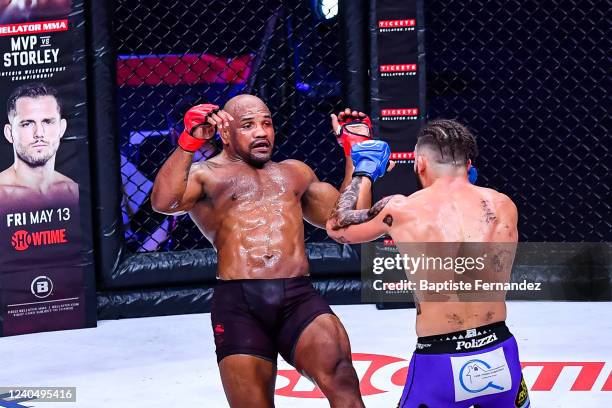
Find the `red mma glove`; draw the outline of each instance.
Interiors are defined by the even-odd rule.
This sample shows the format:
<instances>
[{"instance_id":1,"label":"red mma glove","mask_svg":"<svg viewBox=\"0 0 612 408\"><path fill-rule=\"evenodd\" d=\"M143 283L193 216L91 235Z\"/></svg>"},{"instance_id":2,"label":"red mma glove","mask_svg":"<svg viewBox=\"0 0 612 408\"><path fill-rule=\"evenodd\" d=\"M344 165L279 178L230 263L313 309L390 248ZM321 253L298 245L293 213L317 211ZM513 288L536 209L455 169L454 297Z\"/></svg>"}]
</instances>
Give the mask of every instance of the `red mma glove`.
<instances>
[{"instance_id":1,"label":"red mma glove","mask_svg":"<svg viewBox=\"0 0 612 408\"><path fill-rule=\"evenodd\" d=\"M184 123L185 127L178 140L179 147L188 152L194 152L198 150L214 136L215 129L208 121L209 116L219 110L219 106L211 104L200 104L189 109L184 116ZM193 136L193 131L200 126L210 127L212 131L206 134L205 138L201 138Z\"/></svg>"},{"instance_id":2,"label":"red mma glove","mask_svg":"<svg viewBox=\"0 0 612 408\"><path fill-rule=\"evenodd\" d=\"M353 111L347 109L338 115L337 120L339 126L337 130L337 139L339 143L343 148L346 157L350 157L352 146L361 142L372 139L372 124L369 116L361 112Z\"/></svg>"}]
</instances>

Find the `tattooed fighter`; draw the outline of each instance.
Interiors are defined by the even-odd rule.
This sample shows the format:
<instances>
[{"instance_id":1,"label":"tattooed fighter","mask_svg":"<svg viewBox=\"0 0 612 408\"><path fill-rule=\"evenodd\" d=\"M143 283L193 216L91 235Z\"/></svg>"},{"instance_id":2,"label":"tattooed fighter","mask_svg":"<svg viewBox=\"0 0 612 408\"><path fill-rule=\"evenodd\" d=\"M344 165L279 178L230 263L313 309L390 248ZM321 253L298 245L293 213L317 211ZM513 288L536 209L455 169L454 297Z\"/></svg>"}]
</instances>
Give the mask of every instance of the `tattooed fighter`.
<instances>
[{"instance_id":1,"label":"tattooed fighter","mask_svg":"<svg viewBox=\"0 0 612 408\"><path fill-rule=\"evenodd\" d=\"M219 280L213 295L211 318L220 375L228 402L233 407L273 407L277 353L315 382L334 407L363 407L358 378L352 364L350 346L346 331L327 303L314 289L308 276L308 261L305 254L303 219L322 229L340 193L328 183L320 182L311 168L298 160L271 161L275 135L271 114L264 102L252 95L241 95L229 100L221 111L218 106L206 104L193 107L185 115L185 130L179 138L179 146L160 169L152 191L152 205L156 211L173 215L188 212L203 234L217 249ZM348 154L353 144L370 139L371 127L369 119L365 114L347 109L338 116L332 115L332 126ZM215 127L219 130L222 146L222 152L208 160L192 163L195 151L206 146L215 137ZM347 159L344 185L348 184L354 167ZM363 206L370 206L370 191L363 191Z\"/></svg>"},{"instance_id":2,"label":"tattooed fighter","mask_svg":"<svg viewBox=\"0 0 612 408\"><path fill-rule=\"evenodd\" d=\"M472 185L468 180L468 172L477 153L476 139L463 125L451 120L434 120L421 131L416 144L414 170L421 190L409 196L396 195L384 198L369 209L356 210L355 206L360 189L368 189L386 165L388 155L382 152L376 157L354 158L355 168L369 167L373 172L355 177L343 192L327 225L328 235L341 242L366 242L388 233L396 243L431 243L452 242L517 243L517 208L507 196L493 190ZM506 313L505 303L502 298L492 302L417 302L416 330L419 337L410 365L404 390L399 406L403 408L490 407L529 407L529 400L522 376L516 341L505 325ZM362 145L355 145L354 152Z\"/></svg>"}]
</instances>

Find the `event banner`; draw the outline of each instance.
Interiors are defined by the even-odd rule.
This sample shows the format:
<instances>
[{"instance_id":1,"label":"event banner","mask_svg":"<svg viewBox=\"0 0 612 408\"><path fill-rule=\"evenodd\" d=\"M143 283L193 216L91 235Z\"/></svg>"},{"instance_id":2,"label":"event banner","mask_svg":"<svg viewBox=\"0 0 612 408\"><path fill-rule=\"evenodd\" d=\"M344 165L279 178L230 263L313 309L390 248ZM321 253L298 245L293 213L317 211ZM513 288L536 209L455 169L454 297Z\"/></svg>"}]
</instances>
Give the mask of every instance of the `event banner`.
<instances>
[{"instance_id":1,"label":"event banner","mask_svg":"<svg viewBox=\"0 0 612 408\"><path fill-rule=\"evenodd\" d=\"M375 0L375 15L373 19L372 64L372 109L376 127L381 139L389 142L392 152L391 159L397 163L395 169L377 182L374 193L377 199L390 194L410 194L416 190L416 180L413 174L414 157L413 152L418 132L425 117L424 29L424 23L422 2L418 0L409 0L401 2L390 0Z\"/></svg>"},{"instance_id":2,"label":"event banner","mask_svg":"<svg viewBox=\"0 0 612 408\"><path fill-rule=\"evenodd\" d=\"M96 324L95 285L92 256L89 160L87 133L85 42L83 1L55 0L51 1L13 1L0 3L0 99L2 103L3 133L0 144L0 335L5 336L44 331L90 327Z\"/></svg>"}]
</instances>

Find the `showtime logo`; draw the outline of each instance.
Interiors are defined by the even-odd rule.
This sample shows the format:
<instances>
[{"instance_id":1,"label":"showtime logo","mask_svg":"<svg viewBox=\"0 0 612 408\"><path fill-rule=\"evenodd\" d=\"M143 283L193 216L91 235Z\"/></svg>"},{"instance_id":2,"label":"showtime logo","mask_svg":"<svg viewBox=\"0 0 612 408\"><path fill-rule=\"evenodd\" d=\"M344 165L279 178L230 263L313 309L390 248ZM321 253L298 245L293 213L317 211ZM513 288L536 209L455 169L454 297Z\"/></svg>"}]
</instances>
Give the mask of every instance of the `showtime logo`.
<instances>
[{"instance_id":1,"label":"showtime logo","mask_svg":"<svg viewBox=\"0 0 612 408\"><path fill-rule=\"evenodd\" d=\"M417 64L391 64L387 65L380 65L379 69L382 77L407 76L415 76L417 71Z\"/></svg>"},{"instance_id":2,"label":"showtime logo","mask_svg":"<svg viewBox=\"0 0 612 408\"><path fill-rule=\"evenodd\" d=\"M393 391L397 391L397 387L403 387L406 381L409 361L400 358L375 354L353 353L353 362L360 380L360 388L362 396L368 396ZM594 389L594 384L601 376L605 363L601 362L523 362L521 367L526 368L536 367L540 369L535 381L529 391L551 391L565 368L572 370L577 366L579 369L569 390L562 390L557 387L556 391L612 391L612 373L603 373L608 376L601 389ZM297 398L324 398L323 393L314 385L303 377L295 370L278 370L278 378L279 388L275 391L276 395Z\"/></svg>"},{"instance_id":3,"label":"showtime logo","mask_svg":"<svg viewBox=\"0 0 612 408\"><path fill-rule=\"evenodd\" d=\"M14 249L18 251L25 251L31 246L42 246L67 243L66 233L66 229L57 229L55 230L48 230L44 231L30 232L23 230L19 230L14 233L11 240L11 243Z\"/></svg>"},{"instance_id":4,"label":"showtime logo","mask_svg":"<svg viewBox=\"0 0 612 408\"><path fill-rule=\"evenodd\" d=\"M381 110L381 120L386 121L411 120L417 120L419 113L419 108L388 108Z\"/></svg>"},{"instance_id":5,"label":"showtime logo","mask_svg":"<svg viewBox=\"0 0 612 408\"><path fill-rule=\"evenodd\" d=\"M414 31L416 26L416 19L397 19L393 20L378 20L379 33L394 32L401 32Z\"/></svg>"}]
</instances>

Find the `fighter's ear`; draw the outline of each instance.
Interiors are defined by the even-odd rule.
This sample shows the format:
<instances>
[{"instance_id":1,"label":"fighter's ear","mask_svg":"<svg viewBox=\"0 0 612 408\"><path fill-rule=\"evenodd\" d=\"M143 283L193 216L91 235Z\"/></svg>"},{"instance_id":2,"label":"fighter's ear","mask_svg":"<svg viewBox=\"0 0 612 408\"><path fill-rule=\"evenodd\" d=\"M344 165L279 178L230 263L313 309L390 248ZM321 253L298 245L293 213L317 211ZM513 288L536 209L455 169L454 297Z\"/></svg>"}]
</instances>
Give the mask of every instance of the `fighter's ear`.
<instances>
[{"instance_id":1,"label":"fighter's ear","mask_svg":"<svg viewBox=\"0 0 612 408\"><path fill-rule=\"evenodd\" d=\"M12 128L10 124L5 124L4 129L4 135L7 141L12 144L13 142L12 132Z\"/></svg>"},{"instance_id":2,"label":"fighter's ear","mask_svg":"<svg viewBox=\"0 0 612 408\"><path fill-rule=\"evenodd\" d=\"M428 165L427 161L424 155L418 155L416 158L416 160L418 172L422 174L424 172Z\"/></svg>"},{"instance_id":3,"label":"fighter's ear","mask_svg":"<svg viewBox=\"0 0 612 408\"><path fill-rule=\"evenodd\" d=\"M60 121L60 138L62 138L65 132L67 127L67 123L66 119L63 119L63 117Z\"/></svg>"},{"instance_id":4,"label":"fighter's ear","mask_svg":"<svg viewBox=\"0 0 612 408\"><path fill-rule=\"evenodd\" d=\"M219 134L221 139L223 143L223 145L228 145L229 143L229 133L232 131L226 127L223 130L219 131ZM230 127L232 126L230 123Z\"/></svg>"}]
</instances>

